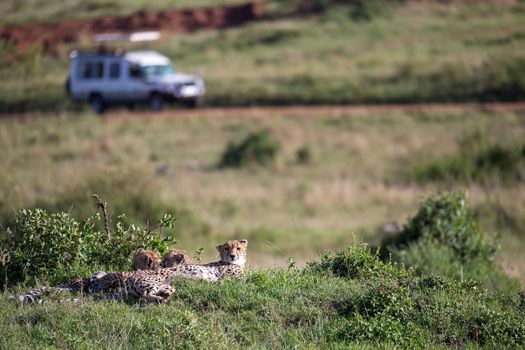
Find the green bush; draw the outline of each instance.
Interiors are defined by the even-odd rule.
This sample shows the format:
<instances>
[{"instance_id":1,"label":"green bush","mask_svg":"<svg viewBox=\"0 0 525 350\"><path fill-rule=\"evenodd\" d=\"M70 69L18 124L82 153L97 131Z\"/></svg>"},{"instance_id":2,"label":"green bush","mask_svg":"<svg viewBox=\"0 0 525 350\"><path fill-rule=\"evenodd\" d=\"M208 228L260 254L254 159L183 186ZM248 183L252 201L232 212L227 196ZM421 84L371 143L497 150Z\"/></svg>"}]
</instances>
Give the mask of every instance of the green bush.
<instances>
[{"instance_id":1,"label":"green bush","mask_svg":"<svg viewBox=\"0 0 525 350\"><path fill-rule=\"evenodd\" d=\"M482 281L485 286L494 289L508 289L516 286L516 282L504 274L494 259L498 247L475 222L474 214L467 205L465 191L455 193L446 193L440 196L428 198L423 201L418 212L404 227L402 231L397 234L384 237L381 243L382 258L386 260L391 259L408 266L414 266L415 270L421 274L436 274L448 276L458 280L473 279Z\"/></svg>"},{"instance_id":2,"label":"green bush","mask_svg":"<svg viewBox=\"0 0 525 350\"><path fill-rule=\"evenodd\" d=\"M0 286L37 279L47 279L54 282L76 275L84 275L88 272L100 269L108 269L127 270L130 265L130 260L135 251L141 248L155 249L162 252L167 250L175 241L173 235L165 235L135 226L126 224L121 217L115 226L115 230L96 230L96 223L101 220L98 215L79 222L66 213L51 214L41 209L33 209L19 211L13 226L7 228L0 249L6 256L0 270L1 281ZM158 224L158 228L173 228L173 218L167 214Z\"/></svg>"},{"instance_id":3,"label":"green bush","mask_svg":"<svg viewBox=\"0 0 525 350\"><path fill-rule=\"evenodd\" d=\"M307 164L311 163L312 159L312 153L311 148L307 145L303 146L297 150L296 155L296 159L298 164Z\"/></svg>"},{"instance_id":4,"label":"green bush","mask_svg":"<svg viewBox=\"0 0 525 350\"><path fill-rule=\"evenodd\" d=\"M447 156L418 165L414 171L416 180L420 182L453 180L467 183L473 181L485 184L490 184L494 182L500 182L506 184L511 184L522 181L525 177L525 145L504 145L490 142L485 134L478 131L478 132L466 136L458 141L458 150L457 154Z\"/></svg>"},{"instance_id":5,"label":"green bush","mask_svg":"<svg viewBox=\"0 0 525 350\"><path fill-rule=\"evenodd\" d=\"M222 156L219 166L222 167L240 167L250 165L268 165L274 162L280 149L280 145L278 141L270 131L260 131L248 135L244 140L239 143L230 142Z\"/></svg>"},{"instance_id":6,"label":"green bush","mask_svg":"<svg viewBox=\"0 0 525 350\"><path fill-rule=\"evenodd\" d=\"M372 253L366 244L361 243L334 254L327 253L322 257L320 262L310 262L307 268L312 271L323 272L329 272L336 276L353 279L358 278L369 278L381 276L387 274L402 274L403 270L398 268L390 263L386 263L380 260L377 253Z\"/></svg>"},{"instance_id":7,"label":"green bush","mask_svg":"<svg viewBox=\"0 0 525 350\"><path fill-rule=\"evenodd\" d=\"M463 262L479 258L487 260L492 260L497 250L497 246L488 240L484 232L476 225L474 217L467 204L465 192L456 192L454 193L445 193L437 197L431 197L424 200L415 216L407 223L399 234L385 237L381 244L385 252L391 252L417 242L425 240L432 241L451 248L457 258Z\"/></svg>"}]
</instances>

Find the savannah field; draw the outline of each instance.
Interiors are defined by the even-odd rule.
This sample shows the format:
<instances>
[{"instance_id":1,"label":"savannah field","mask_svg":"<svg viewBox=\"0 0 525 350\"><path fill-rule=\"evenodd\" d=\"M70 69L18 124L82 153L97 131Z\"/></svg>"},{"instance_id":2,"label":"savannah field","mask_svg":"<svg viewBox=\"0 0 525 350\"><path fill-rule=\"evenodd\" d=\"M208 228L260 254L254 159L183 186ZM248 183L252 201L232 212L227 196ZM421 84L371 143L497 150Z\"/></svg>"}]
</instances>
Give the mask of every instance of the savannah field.
<instances>
[{"instance_id":1,"label":"savannah field","mask_svg":"<svg viewBox=\"0 0 525 350\"><path fill-rule=\"evenodd\" d=\"M525 348L525 108L505 108L505 102L522 102L525 97L525 1L318 1L265 1L264 17L241 27L188 34L168 33L150 47L168 55L180 71L202 73L207 85L206 108L189 111L177 106L159 113L114 108L101 116L67 100L63 90L70 48L89 45L89 38L59 48L58 56L49 56L36 47L0 67L0 343L0 349L63 349L324 348L333 349L394 348ZM246 278L215 283L179 280L172 284L177 289L167 305L149 305L139 300L120 301L81 296L78 303L53 292L42 304L20 305L7 298L12 294L98 271L129 270L133 252L142 247L165 252L170 246L186 249L195 263L216 260L215 245L235 238L249 240ZM140 9L157 10L241 3L237 1L128 1L112 0L68 1L14 0L0 3L0 25L129 14ZM97 194L109 207L107 227L91 194ZM12 43L0 41L0 63L11 54ZM485 108L477 102L498 102L502 108Z\"/></svg>"},{"instance_id":2,"label":"savannah field","mask_svg":"<svg viewBox=\"0 0 525 350\"><path fill-rule=\"evenodd\" d=\"M467 189L469 201L477 212L478 218L488 231L500 232L504 251L501 262L513 273L525 279L521 255L525 196L522 180L502 184L497 175L483 183L462 180L420 181L417 175L418 168L458 153L460 141L478 132L486 136L491 144L502 144L516 147L523 143L525 124L523 112L397 112L310 114L289 116L276 112L269 114L238 111L226 116L170 116L170 111L160 115L97 118L88 114L34 119L26 122L3 121L0 131L2 166L2 214L8 219L15 209L41 206L68 211L79 217L86 217L97 212L90 193L99 193L111 205L113 201L120 211L113 214L129 214L139 224L160 219L162 206L189 210L199 226L210 226L198 235L181 233L177 239L181 247L203 247L209 258L215 255L210 242L241 236L252 240L250 262L255 266L283 266L289 257L305 262L327 249L335 249L351 243L353 234L370 243L378 243L383 225L391 223L402 224L415 213L422 198L447 190ZM274 164L268 167L251 166L239 169L220 169L218 164L229 141L242 139L247 134L260 130L272 130L282 147ZM141 208L138 192L160 204L161 209ZM297 161L297 151L305 146L310 150L311 160L304 165Z\"/></svg>"}]
</instances>

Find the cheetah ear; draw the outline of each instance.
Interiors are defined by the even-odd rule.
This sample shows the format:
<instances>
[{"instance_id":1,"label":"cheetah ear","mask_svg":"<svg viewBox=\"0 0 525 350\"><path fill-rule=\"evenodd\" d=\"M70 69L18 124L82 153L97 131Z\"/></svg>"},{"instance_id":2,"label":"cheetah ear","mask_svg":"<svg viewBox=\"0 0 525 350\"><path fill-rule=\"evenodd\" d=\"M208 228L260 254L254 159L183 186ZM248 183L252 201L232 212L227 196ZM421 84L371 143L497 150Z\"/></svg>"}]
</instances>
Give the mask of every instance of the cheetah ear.
<instances>
[{"instance_id":1,"label":"cheetah ear","mask_svg":"<svg viewBox=\"0 0 525 350\"><path fill-rule=\"evenodd\" d=\"M216 247L217 251L221 252L221 247L222 249L223 245L217 245Z\"/></svg>"},{"instance_id":2,"label":"cheetah ear","mask_svg":"<svg viewBox=\"0 0 525 350\"><path fill-rule=\"evenodd\" d=\"M246 239L241 239L243 240L239 240L239 243L245 247L247 247L248 243L248 240Z\"/></svg>"}]
</instances>

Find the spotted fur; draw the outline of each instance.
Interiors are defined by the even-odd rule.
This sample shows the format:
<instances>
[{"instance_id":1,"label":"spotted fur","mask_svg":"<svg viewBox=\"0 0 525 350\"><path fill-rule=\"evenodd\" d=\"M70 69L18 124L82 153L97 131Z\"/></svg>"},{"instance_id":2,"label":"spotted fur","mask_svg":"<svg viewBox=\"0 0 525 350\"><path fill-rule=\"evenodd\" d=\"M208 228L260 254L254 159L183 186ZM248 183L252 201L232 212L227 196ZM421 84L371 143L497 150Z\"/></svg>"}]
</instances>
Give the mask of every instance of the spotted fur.
<instances>
[{"instance_id":1,"label":"spotted fur","mask_svg":"<svg viewBox=\"0 0 525 350\"><path fill-rule=\"evenodd\" d=\"M141 249L135 255L133 259L132 268L134 271L141 270L157 270L161 268L161 260L160 253L151 250L147 250Z\"/></svg>"},{"instance_id":2,"label":"spotted fur","mask_svg":"<svg viewBox=\"0 0 525 350\"><path fill-rule=\"evenodd\" d=\"M161 263L161 267L164 268L172 267L178 265L185 265L190 264L190 260L185 250L179 249L170 249L164 256L162 261Z\"/></svg>"},{"instance_id":3,"label":"spotted fur","mask_svg":"<svg viewBox=\"0 0 525 350\"><path fill-rule=\"evenodd\" d=\"M91 293L92 285L98 280L99 280L107 274L102 271L97 271L91 276L87 278L76 278L68 281L61 284L56 287L43 287L34 289L24 294L17 296L19 297L11 296L10 298L20 301L22 303L31 303L36 302L38 297L49 294L53 292L57 292L86 293Z\"/></svg>"}]
</instances>

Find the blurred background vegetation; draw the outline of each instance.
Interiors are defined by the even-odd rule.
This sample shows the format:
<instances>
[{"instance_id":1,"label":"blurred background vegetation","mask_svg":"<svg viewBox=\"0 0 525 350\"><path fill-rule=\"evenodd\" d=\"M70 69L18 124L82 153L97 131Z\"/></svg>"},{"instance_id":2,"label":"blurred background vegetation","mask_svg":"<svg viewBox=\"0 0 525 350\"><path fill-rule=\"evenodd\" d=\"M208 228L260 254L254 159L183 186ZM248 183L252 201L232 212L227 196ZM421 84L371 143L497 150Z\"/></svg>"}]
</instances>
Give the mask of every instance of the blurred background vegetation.
<instances>
[{"instance_id":1,"label":"blurred background vegetation","mask_svg":"<svg viewBox=\"0 0 525 350\"><path fill-rule=\"evenodd\" d=\"M522 24L525 19L525 4L521 1L389 1L278 0L263 2L265 10L263 19L234 29L201 32L190 35L164 33L163 40L148 46L168 55L182 72L197 72L205 77L208 89L206 102L209 106L374 103L448 102L459 101L517 101L525 98L525 79L522 73L525 68L525 32ZM70 104L64 92L69 50L91 44L89 38L81 38L80 43L59 46L56 57L45 56L38 48L29 49L12 63L0 66L0 112L12 112L77 110L84 107ZM86 2L77 0L58 1L13 0L0 3L0 21L6 23L26 23L30 21L52 21L88 16L127 14L142 8L160 10L172 5L166 1L118 1L102 0ZM178 1L176 7L234 4L240 1ZM0 61L13 50L10 42L0 42Z\"/></svg>"},{"instance_id":2,"label":"blurred background vegetation","mask_svg":"<svg viewBox=\"0 0 525 350\"><path fill-rule=\"evenodd\" d=\"M350 242L354 234L377 246L384 236L398 231L417 210L423 198L443 191L466 189L474 220L502 247L497 262L511 275L525 278L522 250L524 246L525 203L523 139L525 125L523 112L438 111L416 112L364 112L360 113L326 112L288 115L284 112L260 113L239 112L231 116L206 115L169 117L169 113L154 120L139 117L99 119L88 114L32 119L27 121L3 120L0 129L0 212L4 228L13 222L17 208L40 207L52 212L65 211L80 221L98 212L90 194L98 193L107 201L114 221L119 214L126 214L128 222L142 225L159 220L165 212L176 216L175 227L178 245L188 249L205 248L204 257L211 260L215 254L211 242L233 237L250 238L250 262L256 266L284 266L290 256L301 264L325 250L338 248ZM234 159L242 159L234 168L218 166L234 148ZM255 161L259 155L266 160L261 164Z\"/></svg>"}]
</instances>

